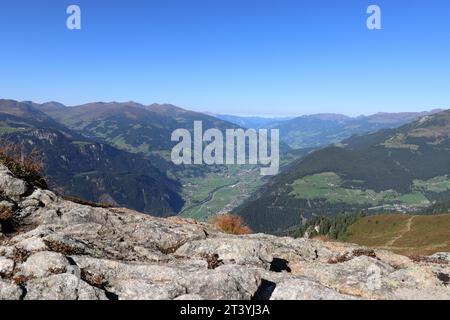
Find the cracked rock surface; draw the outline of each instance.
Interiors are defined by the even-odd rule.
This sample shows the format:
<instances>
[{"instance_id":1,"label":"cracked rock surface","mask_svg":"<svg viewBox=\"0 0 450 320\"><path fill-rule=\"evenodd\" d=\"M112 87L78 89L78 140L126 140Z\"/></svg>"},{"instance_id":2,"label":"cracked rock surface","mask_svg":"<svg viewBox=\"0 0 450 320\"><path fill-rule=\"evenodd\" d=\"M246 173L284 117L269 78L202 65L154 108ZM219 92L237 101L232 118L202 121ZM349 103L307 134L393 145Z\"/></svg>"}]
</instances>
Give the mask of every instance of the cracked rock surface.
<instances>
[{"instance_id":1,"label":"cracked rock surface","mask_svg":"<svg viewBox=\"0 0 450 320\"><path fill-rule=\"evenodd\" d=\"M382 250L372 250L355 245L304 239L283 238L261 234L238 236L223 234L210 225L190 220L175 218L161 219L120 208L96 208L63 200L50 191L34 188L11 174L8 169L0 164L0 210L9 210L12 214L0 221L0 300L16 300L53 299L57 300L174 299L194 300L211 299L246 300L252 299L295 300L318 299L450 299L450 290L448 279L450 272L449 253L441 253L417 261Z\"/></svg>"}]
</instances>

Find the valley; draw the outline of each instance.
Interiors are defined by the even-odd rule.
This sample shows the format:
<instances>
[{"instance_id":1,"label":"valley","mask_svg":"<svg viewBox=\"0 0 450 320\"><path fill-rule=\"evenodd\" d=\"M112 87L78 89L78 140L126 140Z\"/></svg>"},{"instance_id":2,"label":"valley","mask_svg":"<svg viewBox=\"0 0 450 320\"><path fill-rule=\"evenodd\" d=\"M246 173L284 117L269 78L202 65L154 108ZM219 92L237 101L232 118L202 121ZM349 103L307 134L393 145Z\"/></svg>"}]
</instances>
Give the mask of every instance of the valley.
<instances>
[{"instance_id":1,"label":"valley","mask_svg":"<svg viewBox=\"0 0 450 320\"><path fill-rule=\"evenodd\" d=\"M447 113L380 114L366 117L352 118L339 115L318 115L282 119L223 117L235 123L201 113L189 111L172 105L143 105L133 102L94 103L71 107L54 102L41 104L3 100L0 104L0 131L3 139L12 143L25 143L28 149L37 148L43 150L48 180L67 194L88 200L116 204L145 212L152 215L176 215L206 221L212 216L233 212L242 216L255 232L280 232L299 225L306 219L322 215L332 216L345 212L364 212L374 214L390 212L419 213L447 199L450 195L450 174L444 165L447 158ZM259 165L176 165L171 162L171 148L177 143L170 140L171 132L182 127L192 134L196 120L202 121L204 129L217 128L221 130L240 128L239 124L282 128L282 132L295 128L304 133L310 125L321 133L314 140L301 142L305 149L293 149L284 143L280 145L281 173L274 177L261 177ZM336 144L321 148L322 143L327 144L332 140L323 139L328 131L327 127L339 133ZM420 121L397 128L406 121L425 115ZM365 130L368 132L345 139L348 135ZM289 142L289 134L283 133L280 140ZM386 127L390 128L370 133L373 128ZM349 122L358 131L347 130ZM315 135L301 134L304 139Z\"/></svg>"},{"instance_id":2,"label":"valley","mask_svg":"<svg viewBox=\"0 0 450 320\"><path fill-rule=\"evenodd\" d=\"M245 201L249 195L256 191L260 187L262 186L265 180L261 177L258 167L248 165L246 169L239 166L228 166L224 172L211 174L204 177L196 178L188 178L184 179L183 194L185 199L188 199L184 207L180 213L183 216L201 220L205 220L209 217L218 214L226 214Z\"/></svg>"},{"instance_id":3,"label":"valley","mask_svg":"<svg viewBox=\"0 0 450 320\"><path fill-rule=\"evenodd\" d=\"M206 221L210 215L227 212L240 204L263 183L259 166L221 165L176 165L171 162L170 151L175 142L170 141L171 131L181 127L193 130L194 120L201 120L206 128L238 128L237 126L203 114L189 111L170 105L157 105L145 106L135 103L97 103L74 107L68 107L54 102L42 104L4 100L0 102L0 131L3 140L13 143L25 143L27 149L37 148L43 152L47 177L55 187L72 196L82 197L86 200L118 204L153 215L171 215L178 214ZM110 158L113 152L135 159L129 165ZM282 160L282 165L286 165L302 154L296 151L296 154L287 154ZM143 181L157 189L164 189L165 195L142 186ZM156 172L167 181L155 177L151 180L146 177ZM104 171L109 163L114 163L108 174ZM143 162L153 165L154 169L150 170ZM96 160L88 158L95 155ZM96 185L96 191L91 186ZM97 154L94 150L102 151Z\"/></svg>"},{"instance_id":4,"label":"valley","mask_svg":"<svg viewBox=\"0 0 450 320\"><path fill-rule=\"evenodd\" d=\"M286 170L270 180L247 201L233 212L242 216L252 229L261 232L278 233L302 224L303 220L318 216L333 216L342 214L363 212L367 214L394 213L416 214L429 212L429 207L441 207L440 211L445 212L450 192L449 186L450 164L450 110L424 116L418 120L395 129L386 129L371 133L356 135L337 144L320 149L295 162Z\"/></svg>"}]
</instances>

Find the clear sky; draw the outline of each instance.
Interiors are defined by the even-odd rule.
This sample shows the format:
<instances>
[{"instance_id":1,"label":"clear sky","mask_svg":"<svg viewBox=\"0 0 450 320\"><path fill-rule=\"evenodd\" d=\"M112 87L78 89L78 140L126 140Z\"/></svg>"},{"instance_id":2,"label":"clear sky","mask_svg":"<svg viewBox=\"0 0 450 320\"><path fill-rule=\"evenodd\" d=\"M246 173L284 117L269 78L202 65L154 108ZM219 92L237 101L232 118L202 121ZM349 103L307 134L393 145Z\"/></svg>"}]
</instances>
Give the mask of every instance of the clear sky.
<instances>
[{"instance_id":1,"label":"clear sky","mask_svg":"<svg viewBox=\"0 0 450 320\"><path fill-rule=\"evenodd\" d=\"M170 103L195 110L219 113L296 115L323 112L345 113L351 115L366 114L382 111L415 111L436 108L450 108L450 1L446 0L208 0L0 0L0 97L41 102L53 100L72 105L95 101L135 101L147 104L155 102ZM378 4L382 10L382 31L371 31L366 28L366 10L369 4ZM82 30L69 31L66 27L66 8L72 4L80 5L82 14Z\"/></svg>"}]
</instances>

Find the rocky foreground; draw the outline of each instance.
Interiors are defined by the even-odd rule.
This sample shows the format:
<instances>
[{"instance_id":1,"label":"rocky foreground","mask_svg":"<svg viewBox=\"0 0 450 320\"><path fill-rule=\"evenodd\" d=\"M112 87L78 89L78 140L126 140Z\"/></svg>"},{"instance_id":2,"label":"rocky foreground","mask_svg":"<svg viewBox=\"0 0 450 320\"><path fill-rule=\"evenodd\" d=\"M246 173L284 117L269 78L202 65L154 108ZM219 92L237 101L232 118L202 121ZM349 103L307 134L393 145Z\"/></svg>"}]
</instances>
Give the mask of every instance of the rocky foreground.
<instances>
[{"instance_id":1,"label":"rocky foreground","mask_svg":"<svg viewBox=\"0 0 450 320\"><path fill-rule=\"evenodd\" d=\"M372 250L354 245L325 242L305 239L280 238L261 234L245 236L235 236L224 234L210 225L178 218L159 219L125 209L113 208L109 209L86 206L64 200L49 191L38 189L15 177L4 166L0 165L0 299L184 299L188 300L211 299L262 299L450 299L449 275L450 271L449 254L444 253L421 259L412 260L386 251Z\"/></svg>"}]
</instances>

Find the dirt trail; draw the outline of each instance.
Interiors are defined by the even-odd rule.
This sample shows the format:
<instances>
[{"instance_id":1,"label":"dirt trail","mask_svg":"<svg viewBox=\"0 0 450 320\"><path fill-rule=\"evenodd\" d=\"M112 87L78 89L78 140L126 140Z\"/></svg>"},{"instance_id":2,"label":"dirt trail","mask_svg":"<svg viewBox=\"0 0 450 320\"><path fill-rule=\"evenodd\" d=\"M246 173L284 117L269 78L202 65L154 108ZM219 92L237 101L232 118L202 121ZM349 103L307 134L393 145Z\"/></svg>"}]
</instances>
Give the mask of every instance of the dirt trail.
<instances>
[{"instance_id":1,"label":"dirt trail","mask_svg":"<svg viewBox=\"0 0 450 320\"><path fill-rule=\"evenodd\" d=\"M400 233L385 244L386 247L390 247L394 245L394 243L401 239L405 234L411 231L411 229L412 223L415 217L416 216L413 216L407 221L406 228L402 231Z\"/></svg>"}]
</instances>

